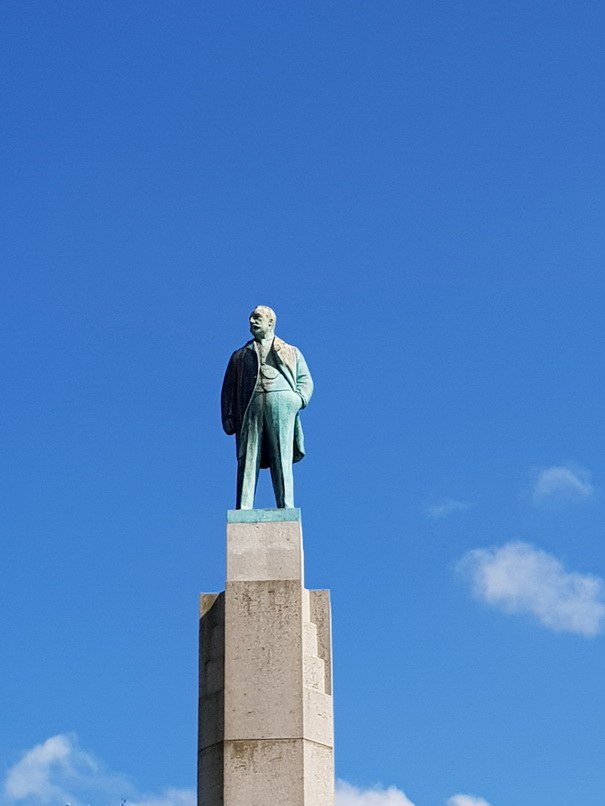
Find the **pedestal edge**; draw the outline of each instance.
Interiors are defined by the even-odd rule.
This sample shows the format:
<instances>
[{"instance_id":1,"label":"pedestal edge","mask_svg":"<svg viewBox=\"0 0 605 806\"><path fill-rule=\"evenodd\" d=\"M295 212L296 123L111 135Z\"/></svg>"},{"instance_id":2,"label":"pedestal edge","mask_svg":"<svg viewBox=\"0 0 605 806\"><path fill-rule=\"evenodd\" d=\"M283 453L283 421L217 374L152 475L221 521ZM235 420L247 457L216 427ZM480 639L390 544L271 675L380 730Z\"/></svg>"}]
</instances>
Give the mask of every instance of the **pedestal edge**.
<instances>
[{"instance_id":1,"label":"pedestal edge","mask_svg":"<svg viewBox=\"0 0 605 806\"><path fill-rule=\"evenodd\" d=\"M282 509L251 509L227 510L227 523L254 523L275 522L292 521L297 522L301 521L301 512L300 508L286 508Z\"/></svg>"}]
</instances>

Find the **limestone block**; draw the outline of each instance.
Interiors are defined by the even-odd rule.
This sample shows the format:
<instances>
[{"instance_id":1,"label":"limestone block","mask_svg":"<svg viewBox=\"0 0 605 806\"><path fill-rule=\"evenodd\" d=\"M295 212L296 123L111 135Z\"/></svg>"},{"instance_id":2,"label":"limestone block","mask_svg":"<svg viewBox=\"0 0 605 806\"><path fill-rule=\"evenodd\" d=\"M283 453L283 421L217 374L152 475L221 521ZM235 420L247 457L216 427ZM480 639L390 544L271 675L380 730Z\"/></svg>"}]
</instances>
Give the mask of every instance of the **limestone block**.
<instances>
[{"instance_id":1,"label":"limestone block","mask_svg":"<svg viewBox=\"0 0 605 806\"><path fill-rule=\"evenodd\" d=\"M309 621L303 621L303 649L305 654L313 656L318 656L318 648L317 625Z\"/></svg>"},{"instance_id":2,"label":"limestone block","mask_svg":"<svg viewBox=\"0 0 605 806\"><path fill-rule=\"evenodd\" d=\"M303 575L303 563L302 534L299 522L278 521L263 523L229 523L227 529L227 581L299 580L302 585Z\"/></svg>"},{"instance_id":3,"label":"limestone block","mask_svg":"<svg viewBox=\"0 0 605 806\"><path fill-rule=\"evenodd\" d=\"M304 778L304 797L303 806L334 806L334 761L332 748L306 740L303 746Z\"/></svg>"},{"instance_id":4,"label":"limestone block","mask_svg":"<svg viewBox=\"0 0 605 806\"><path fill-rule=\"evenodd\" d=\"M198 747L202 750L222 740L224 733L224 634L225 594L203 594L200 599L200 663L199 678L200 682L199 695L199 728Z\"/></svg>"},{"instance_id":5,"label":"limestone block","mask_svg":"<svg viewBox=\"0 0 605 806\"><path fill-rule=\"evenodd\" d=\"M304 755L303 742L299 740L250 740L250 741L225 742L225 803L229 806L306 806L304 798Z\"/></svg>"},{"instance_id":6,"label":"limestone block","mask_svg":"<svg viewBox=\"0 0 605 806\"><path fill-rule=\"evenodd\" d=\"M240 739L297 738L303 736L303 720L301 696L303 685L302 618L302 591L299 581L277 580L268 582L247 582L227 583L226 591L225 630L225 739Z\"/></svg>"},{"instance_id":7,"label":"limestone block","mask_svg":"<svg viewBox=\"0 0 605 806\"><path fill-rule=\"evenodd\" d=\"M311 612L310 595L310 591L303 587L303 597L302 601L303 613L303 622L305 623L311 621Z\"/></svg>"},{"instance_id":8,"label":"limestone block","mask_svg":"<svg viewBox=\"0 0 605 806\"><path fill-rule=\"evenodd\" d=\"M326 678L325 685L325 693L332 695L332 656L331 617L330 599L328 590L313 590L308 592L309 597L310 621L316 625L318 646L317 653L324 661Z\"/></svg>"},{"instance_id":9,"label":"limestone block","mask_svg":"<svg viewBox=\"0 0 605 806\"><path fill-rule=\"evenodd\" d=\"M325 664L323 660L315 656L304 654L304 668L303 677L304 685L324 692L325 682Z\"/></svg>"},{"instance_id":10,"label":"limestone block","mask_svg":"<svg viewBox=\"0 0 605 806\"><path fill-rule=\"evenodd\" d=\"M198 758L198 806L228 806L224 798L224 743L218 742L200 751Z\"/></svg>"},{"instance_id":11,"label":"limestone block","mask_svg":"<svg viewBox=\"0 0 605 806\"><path fill-rule=\"evenodd\" d=\"M332 697L318 690L306 686L303 691L303 707L304 737L314 742L332 747L334 742L333 727L333 710Z\"/></svg>"}]
</instances>

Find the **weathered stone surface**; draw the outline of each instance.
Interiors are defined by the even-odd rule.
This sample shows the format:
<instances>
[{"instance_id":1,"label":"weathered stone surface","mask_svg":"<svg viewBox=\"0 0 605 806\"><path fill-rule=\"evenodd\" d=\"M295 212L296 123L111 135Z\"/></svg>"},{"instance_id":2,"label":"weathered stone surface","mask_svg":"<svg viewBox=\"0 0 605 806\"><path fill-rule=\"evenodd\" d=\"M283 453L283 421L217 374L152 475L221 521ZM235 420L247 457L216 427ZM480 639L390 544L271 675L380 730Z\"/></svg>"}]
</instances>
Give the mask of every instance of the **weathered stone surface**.
<instances>
[{"instance_id":1,"label":"weathered stone surface","mask_svg":"<svg viewBox=\"0 0 605 806\"><path fill-rule=\"evenodd\" d=\"M302 538L300 521L266 520L260 522L231 522L228 526L228 579L224 594L204 594L201 599L200 660L199 806L334 806L334 791L330 611L328 591L308 591L303 587Z\"/></svg>"},{"instance_id":2,"label":"weathered stone surface","mask_svg":"<svg viewBox=\"0 0 605 806\"><path fill-rule=\"evenodd\" d=\"M265 806L269 803L281 806L298 806L304 802L304 772L303 743L299 740L266 741L251 740L225 743L225 803L231 806Z\"/></svg>"},{"instance_id":3,"label":"weathered stone surface","mask_svg":"<svg viewBox=\"0 0 605 806\"><path fill-rule=\"evenodd\" d=\"M309 599L309 621L316 626L317 636L317 655L325 661L325 693L331 695L332 691L332 656L331 617L329 590L315 590L308 591Z\"/></svg>"},{"instance_id":4,"label":"weathered stone surface","mask_svg":"<svg viewBox=\"0 0 605 806\"><path fill-rule=\"evenodd\" d=\"M229 802L224 800L224 744L221 740L199 751L198 758L198 806L222 806Z\"/></svg>"},{"instance_id":5,"label":"weathered stone surface","mask_svg":"<svg viewBox=\"0 0 605 806\"><path fill-rule=\"evenodd\" d=\"M250 582L228 583L226 594L225 718L225 739L297 738L303 735L303 718L301 699L303 673L301 596L302 590L300 584L293 581L278 580L270 582Z\"/></svg>"},{"instance_id":6,"label":"weathered stone surface","mask_svg":"<svg viewBox=\"0 0 605 806\"><path fill-rule=\"evenodd\" d=\"M304 798L302 802L307 806L334 806L334 770L333 747L315 743L310 741L305 741L303 745L304 781Z\"/></svg>"},{"instance_id":7,"label":"weathered stone surface","mask_svg":"<svg viewBox=\"0 0 605 806\"><path fill-rule=\"evenodd\" d=\"M200 663L199 676L200 682L199 705L199 749L202 750L221 741L224 734L224 640L225 598L224 594L202 594L200 601Z\"/></svg>"},{"instance_id":8,"label":"weathered stone surface","mask_svg":"<svg viewBox=\"0 0 605 806\"><path fill-rule=\"evenodd\" d=\"M303 564L302 535L299 522L277 521L254 523L229 523L227 529L227 581L298 580L301 585L303 581Z\"/></svg>"}]
</instances>

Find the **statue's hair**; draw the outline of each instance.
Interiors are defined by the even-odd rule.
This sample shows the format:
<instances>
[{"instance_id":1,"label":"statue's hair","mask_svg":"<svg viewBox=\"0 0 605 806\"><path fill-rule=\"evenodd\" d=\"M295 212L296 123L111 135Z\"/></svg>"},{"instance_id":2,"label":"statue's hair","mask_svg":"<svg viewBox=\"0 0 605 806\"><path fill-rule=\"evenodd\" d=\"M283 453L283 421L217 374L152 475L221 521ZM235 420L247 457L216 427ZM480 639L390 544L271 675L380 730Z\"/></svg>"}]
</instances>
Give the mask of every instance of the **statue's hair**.
<instances>
[{"instance_id":1,"label":"statue's hair","mask_svg":"<svg viewBox=\"0 0 605 806\"><path fill-rule=\"evenodd\" d=\"M263 305L259 305L255 307L254 311L259 311L271 317L273 321L273 325L275 326L277 317L273 309L268 306Z\"/></svg>"}]
</instances>

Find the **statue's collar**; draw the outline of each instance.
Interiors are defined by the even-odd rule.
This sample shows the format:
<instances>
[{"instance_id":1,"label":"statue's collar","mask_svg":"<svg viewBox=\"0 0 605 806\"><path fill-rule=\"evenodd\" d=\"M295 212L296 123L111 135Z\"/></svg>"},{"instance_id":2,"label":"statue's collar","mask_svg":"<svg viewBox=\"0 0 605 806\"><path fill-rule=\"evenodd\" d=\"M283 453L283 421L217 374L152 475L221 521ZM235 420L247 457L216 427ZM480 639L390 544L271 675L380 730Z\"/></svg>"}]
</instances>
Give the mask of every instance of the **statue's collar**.
<instances>
[{"instance_id":1,"label":"statue's collar","mask_svg":"<svg viewBox=\"0 0 605 806\"><path fill-rule=\"evenodd\" d=\"M276 336L274 336L272 345L272 349L279 352L285 344L285 342ZM255 339L251 339L246 345L248 349L255 350Z\"/></svg>"}]
</instances>

